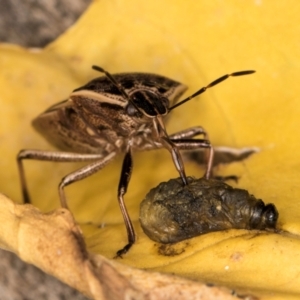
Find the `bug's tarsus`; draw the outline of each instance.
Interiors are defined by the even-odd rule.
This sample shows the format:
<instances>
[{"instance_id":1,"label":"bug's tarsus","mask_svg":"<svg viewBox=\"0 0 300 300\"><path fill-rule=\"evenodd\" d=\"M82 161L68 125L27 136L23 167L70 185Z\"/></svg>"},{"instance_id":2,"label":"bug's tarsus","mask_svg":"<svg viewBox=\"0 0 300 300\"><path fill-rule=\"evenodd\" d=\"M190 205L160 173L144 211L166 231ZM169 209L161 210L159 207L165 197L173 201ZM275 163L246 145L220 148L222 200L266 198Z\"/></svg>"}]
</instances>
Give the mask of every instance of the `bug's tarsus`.
<instances>
[{"instance_id":1,"label":"bug's tarsus","mask_svg":"<svg viewBox=\"0 0 300 300\"><path fill-rule=\"evenodd\" d=\"M242 71L234 72L230 74L223 75L223 76L215 80L209 84L207 86L203 87L193 94L185 99L181 101L169 108L169 112L170 111L179 106L190 100L199 95L205 92L207 89L212 87L231 77L241 76L246 75L252 74L256 71L252 70L244 70L246 71Z\"/></svg>"},{"instance_id":2,"label":"bug's tarsus","mask_svg":"<svg viewBox=\"0 0 300 300\"><path fill-rule=\"evenodd\" d=\"M129 243L121 249L117 251L116 256L115 254L114 259L121 258L123 258L123 254L124 255L129 251L132 246L133 246L134 242L130 243Z\"/></svg>"}]
</instances>

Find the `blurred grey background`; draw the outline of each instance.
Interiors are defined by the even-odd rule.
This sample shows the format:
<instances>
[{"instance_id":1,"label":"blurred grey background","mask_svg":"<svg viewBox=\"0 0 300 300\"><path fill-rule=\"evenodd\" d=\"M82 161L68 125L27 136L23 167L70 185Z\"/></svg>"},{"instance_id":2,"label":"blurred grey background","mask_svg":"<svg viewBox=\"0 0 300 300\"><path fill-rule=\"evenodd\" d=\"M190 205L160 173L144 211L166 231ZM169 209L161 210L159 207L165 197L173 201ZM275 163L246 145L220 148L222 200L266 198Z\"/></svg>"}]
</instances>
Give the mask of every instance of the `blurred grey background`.
<instances>
[{"instance_id":1,"label":"blurred grey background","mask_svg":"<svg viewBox=\"0 0 300 300\"><path fill-rule=\"evenodd\" d=\"M52 41L62 33L77 20L91 2L91 0L78 0L74 1L68 0L0 0L0 42L17 44L26 47L43 47ZM33 266L25 263L12 253L0 249L0 300L37 300L41 299L50 300L63 300L67 299L82 300L88 299L78 292Z\"/></svg>"},{"instance_id":2,"label":"blurred grey background","mask_svg":"<svg viewBox=\"0 0 300 300\"><path fill-rule=\"evenodd\" d=\"M73 24L87 7L92 0L78 0L74 1L68 0L28 0L24 1L20 0L0 0L0 42L7 42L29 47L42 47L46 45L66 30L69 26Z\"/></svg>"}]
</instances>

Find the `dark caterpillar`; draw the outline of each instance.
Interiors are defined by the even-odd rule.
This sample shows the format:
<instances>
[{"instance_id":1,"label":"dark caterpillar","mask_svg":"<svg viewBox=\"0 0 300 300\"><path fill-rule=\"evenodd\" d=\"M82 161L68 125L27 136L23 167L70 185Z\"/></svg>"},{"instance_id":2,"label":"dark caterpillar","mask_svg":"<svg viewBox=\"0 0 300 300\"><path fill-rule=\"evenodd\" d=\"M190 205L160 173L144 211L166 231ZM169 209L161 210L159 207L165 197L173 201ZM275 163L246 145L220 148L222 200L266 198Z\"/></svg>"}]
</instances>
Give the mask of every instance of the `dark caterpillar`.
<instances>
[{"instance_id":1,"label":"dark caterpillar","mask_svg":"<svg viewBox=\"0 0 300 300\"><path fill-rule=\"evenodd\" d=\"M277 208L272 204L265 205L263 201L249 194L247 190L234 188L223 182L218 180L208 180L204 178L196 179L188 177L188 185L183 186L180 178L174 179L161 183L150 191L142 202L140 208L140 220L142 228L149 238L160 243L173 243L213 231L217 231L234 228L239 229L275 229L278 216Z\"/></svg>"}]
</instances>

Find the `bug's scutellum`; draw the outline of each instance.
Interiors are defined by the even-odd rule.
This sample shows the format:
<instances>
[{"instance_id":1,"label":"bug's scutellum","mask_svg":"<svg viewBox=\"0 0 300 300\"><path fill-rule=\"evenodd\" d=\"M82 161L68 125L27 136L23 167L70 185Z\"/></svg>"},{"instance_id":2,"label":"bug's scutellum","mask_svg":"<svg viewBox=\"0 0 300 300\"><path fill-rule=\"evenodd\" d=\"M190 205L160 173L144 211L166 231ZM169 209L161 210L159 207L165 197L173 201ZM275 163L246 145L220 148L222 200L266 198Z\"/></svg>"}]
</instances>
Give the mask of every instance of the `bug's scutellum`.
<instances>
[{"instance_id":1,"label":"bug's scutellum","mask_svg":"<svg viewBox=\"0 0 300 300\"><path fill-rule=\"evenodd\" d=\"M58 152L38 150L21 150L17 158L24 202L30 204L30 198L28 193L23 165L23 159L29 159L60 162L91 162L86 166L77 170L63 178L59 185L59 194L62 207L68 207L64 191L65 186L90 176L100 170L120 153L125 153L118 189L118 199L128 236L128 243L116 255L120 257L127 252L136 240L135 232L124 202L124 197L129 183L133 165L132 152L164 148L170 151L174 163L184 185L188 184L181 156L179 150L189 150L203 148L207 148L209 152L205 177L209 179L211 172L213 160L213 149L203 128L199 126L186 129L174 134L168 135L165 126L164 119L172 110L204 92L208 89L232 76L240 76L254 73L254 71L242 71L224 75L185 99L176 103L186 89L184 85L171 79L159 75L144 73L125 73L112 75L98 66L92 68L106 75L95 79L85 85L73 91L68 99L53 106L33 120L33 126L52 144L65 152ZM204 139L194 138L202 134Z\"/></svg>"}]
</instances>

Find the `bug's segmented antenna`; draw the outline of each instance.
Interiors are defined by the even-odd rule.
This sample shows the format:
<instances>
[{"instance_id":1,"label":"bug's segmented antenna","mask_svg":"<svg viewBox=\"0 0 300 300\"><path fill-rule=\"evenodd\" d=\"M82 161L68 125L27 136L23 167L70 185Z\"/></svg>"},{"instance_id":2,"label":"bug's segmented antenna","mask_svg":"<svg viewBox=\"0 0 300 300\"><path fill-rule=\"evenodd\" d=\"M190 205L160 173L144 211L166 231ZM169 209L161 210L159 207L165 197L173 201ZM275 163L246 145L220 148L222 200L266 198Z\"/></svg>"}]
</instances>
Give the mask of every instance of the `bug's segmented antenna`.
<instances>
[{"instance_id":1,"label":"bug's segmented antenna","mask_svg":"<svg viewBox=\"0 0 300 300\"><path fill-rule=\"evenodd\" d=\"M107 77L115 86L121 93L125 99L130 100L130 98L129 96L124 89L114 78L111 74L102 68L98 66L94 65L93 64L92 69L93 69L100 72L105 74Z\"/></svg>"},{"instance_id":2,"label":"bug's segmented antenna","mask_svg":"<svg viewBox=\"0 0 300 300\"><path fill-rule=\"evenodd\" d=\"M212 87L220 83L230 77L233 77L247 75L255 73L255 71L253 70L244 70L246 71L241 71L230 73L232 74L227 74L215 80L208 85L202 88L190 96L183 100L179 102L170 108L169 109L168 111L170 111L179 106L190 100L199 95L205 92L207 89Z\"/></svg>"},{"instance_id":3,"label":"bug's segmented antenna","mask_svg":"<svg viewBox=\"0 0 300 300\"><path fill-rule=\"evenodd\" d=\"M93 64L92 69L93 69L100 72L105 74L107 77L112 83L119 91L123 96L126 100L127 100L138 110L139 110L138 106L134 103L130 97L126 92L122 86L117 82L111 74L102 68L98 66L94 65Z\"/></svg>"}]
</instances>

